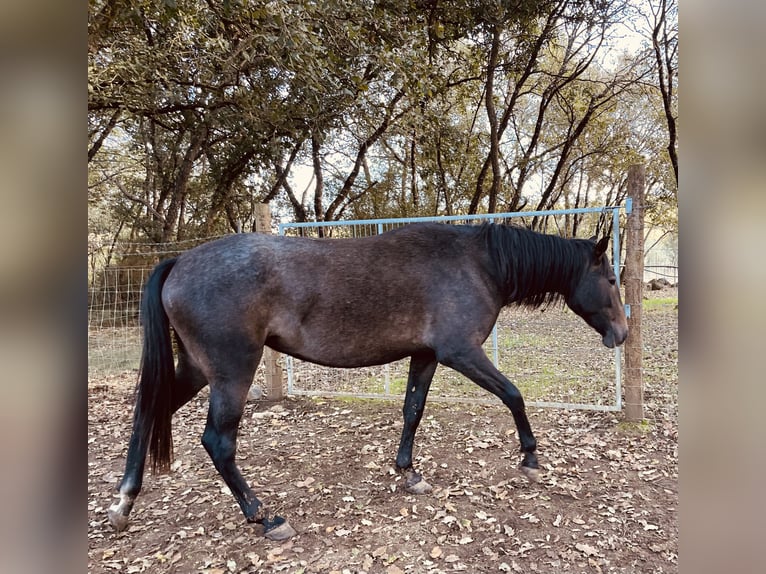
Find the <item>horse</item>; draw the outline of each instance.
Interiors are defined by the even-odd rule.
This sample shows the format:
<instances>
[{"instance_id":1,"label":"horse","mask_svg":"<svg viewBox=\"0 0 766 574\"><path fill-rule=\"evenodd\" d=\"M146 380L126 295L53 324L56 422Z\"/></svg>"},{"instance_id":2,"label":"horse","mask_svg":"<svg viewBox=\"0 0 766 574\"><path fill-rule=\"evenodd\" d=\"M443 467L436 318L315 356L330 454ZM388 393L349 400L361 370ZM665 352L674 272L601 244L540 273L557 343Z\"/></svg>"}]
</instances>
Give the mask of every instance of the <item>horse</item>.
<instances>
[{"instance_id":1,"label":"horse","mask_svg":"<svg viewBox=\"0 0 766 574\"><path fill-rule=\"evenodd\" d=\"M236 233L202 244L156 266L145 283L140 310L143 332L142 358L124 474L118 486L119 500L108 509L108 519L115 530L122 531L141 488L148 451L154 472L168 471L172 460L171 415L209 384L209 405L202 443L215 467L237 501L247 522L262 524L264 536L272 540L288 540L296 532L284 518L270 513L245 480L235 462L238 427L264 346L299 359L331 367L350 368L378 365L410 357L409 372L403 408L404 423L395 463L409 493L426 494L433 488L413 466L412 448L434 372L441 362L499 398L510 410L518 432L522 456L521 470L531 482L538 479L537 446L519 389L495 367L481 348L503 307L513 304L534 308L562 301L601 336L603 345L610 348L623 344L629 332L617 281L606 254L608 240L564 238L505 224L457 225L415 223L371 237L319 239ZM171 332L175 334L176 363Z\"/></svg>"}]
</instances>

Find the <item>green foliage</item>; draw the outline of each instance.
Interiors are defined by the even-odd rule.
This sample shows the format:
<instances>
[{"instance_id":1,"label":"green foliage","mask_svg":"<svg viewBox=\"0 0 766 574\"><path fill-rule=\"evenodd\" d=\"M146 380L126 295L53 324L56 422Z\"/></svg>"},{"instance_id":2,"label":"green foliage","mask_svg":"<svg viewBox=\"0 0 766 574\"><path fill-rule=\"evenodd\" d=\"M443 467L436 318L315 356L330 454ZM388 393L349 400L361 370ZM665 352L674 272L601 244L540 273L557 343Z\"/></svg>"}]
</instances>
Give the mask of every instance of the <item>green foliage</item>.
<instances>
[{"instance_id":1,"label":"green foliage","mask_svg":"<svg viewBox=\"0 0 766 574\"><path fill-rule=\"evenodd\" d=\"M663 298L655 298L647 299L642 302L642 308L647 311L660 310L670 308L674 308L678 306L678 297L665 297Z\"/></svg>"},{"instance_id":2,"label":"green foliage","mask_svg":"<svg viewBox=\"0 0 766 574\"><path fill-rule=\"evenodd\" d=\"M617 424L617 430L625 434L629 435L644 436L652 432L654 425L648 420L645 419L637 422L627 421L622 421Z\"/></svg>"},{"instance_id":3,"label":"green foliage","mask_svg":"<svg viewBox=\"0 0 766 574\"><path fill-rule=\"evenodd\" d=\"M647 54L628 56L610 69L604 64L611 24L628 16L623 0L589 3L574 0L502 2L479 0L469 3L215 0L211 1L91 0L89 14L88 93L90 231L97 235L120 234L135 240L162 241L253 229L255 204L268 201L280 217L299 220L429 215L542 207L571 207L621 201L626 166L643 158L648 162L650 214L665 226L675 226L676 195L667 153L662 99L649 88L654 64ZM570 219L561 232L574 235L581 221ZM490 138L493 121L497 140Z\"/></svg>"}]
</instances>

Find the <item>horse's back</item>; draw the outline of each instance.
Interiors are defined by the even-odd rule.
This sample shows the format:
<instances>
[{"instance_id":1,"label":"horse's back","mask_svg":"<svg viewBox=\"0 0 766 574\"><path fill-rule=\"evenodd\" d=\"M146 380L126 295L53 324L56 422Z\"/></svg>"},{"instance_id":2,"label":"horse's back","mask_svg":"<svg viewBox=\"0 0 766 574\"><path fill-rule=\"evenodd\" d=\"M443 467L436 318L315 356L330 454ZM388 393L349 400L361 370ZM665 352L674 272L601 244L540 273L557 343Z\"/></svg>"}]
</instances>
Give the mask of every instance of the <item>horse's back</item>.
<instances>
[{"instance_id":1,"label":"horse's back","mask_svg":"<svg viewBox=\"0 0 766 574\"><path fill-rule=\"evenodd\" d=\"M479 313L484 306L494 313L486 291L486 283L477 265L478 253L473 236L464 230L442 225L418 225L367 238L351 239L315 239L249 234L231 235L203 245L182 254L167 281L163 299L174 326L191 336L200 332L239 332L283 352L319 363L341 366L356 366L387 362L414 353L430 344L437 321L466 322L471 307ZM482 331L495 319L489 316L478 329Z\"/></svg>"},{"instance_id":2,"label":"horse's back","mask_svg":"<svg viewBox=\"0 0 766 574\"><path fill-rule=\"evenodd\" d=\"M221 289L228 285L235 289L238 283L249 283L240 286L244 292L262 285L281 283L293 290L302 286L331 292L344 291L344 284L356 289L360 281L368 288L405 280L409 283L428 273L450 272L466 263L460 260L468 256L466 236L453 227L441 224L421 225L408 226L376 236L348 239L320 239L253 234L233 234L201 245L181 255L170 279L176 284L198 290Z\"/></svg>"}]
</instances>

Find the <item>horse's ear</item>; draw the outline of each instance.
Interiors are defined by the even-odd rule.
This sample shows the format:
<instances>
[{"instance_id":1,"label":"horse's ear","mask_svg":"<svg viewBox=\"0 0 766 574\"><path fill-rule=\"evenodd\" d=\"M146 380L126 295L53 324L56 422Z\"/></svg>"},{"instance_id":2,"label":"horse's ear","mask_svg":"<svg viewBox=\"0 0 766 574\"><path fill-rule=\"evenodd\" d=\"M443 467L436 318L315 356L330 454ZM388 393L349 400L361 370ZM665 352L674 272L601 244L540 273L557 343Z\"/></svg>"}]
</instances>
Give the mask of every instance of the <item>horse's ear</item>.
<instances>
[{"instance_id":1,"label":"horse's ear","mask_svg":"<svg viewBox=\"0 0 766 574\"><path fill-rule=\"evenodd\" d=\"M601 256L605 254L607 249L609 240L609 236L606 236L599 240L595 247L595 258L597 259L601 257Z\"/></svg>"},{"instance_id":2,"label":"horse's ear","mask_svg":"<svg viewBox=\"0 0 766 574\"><path fill-rule=\"evenodd\" d=\"M589 241L596 243L598 239L597 235L594 235L589 238Z\"/></svg>"}]
</instances>

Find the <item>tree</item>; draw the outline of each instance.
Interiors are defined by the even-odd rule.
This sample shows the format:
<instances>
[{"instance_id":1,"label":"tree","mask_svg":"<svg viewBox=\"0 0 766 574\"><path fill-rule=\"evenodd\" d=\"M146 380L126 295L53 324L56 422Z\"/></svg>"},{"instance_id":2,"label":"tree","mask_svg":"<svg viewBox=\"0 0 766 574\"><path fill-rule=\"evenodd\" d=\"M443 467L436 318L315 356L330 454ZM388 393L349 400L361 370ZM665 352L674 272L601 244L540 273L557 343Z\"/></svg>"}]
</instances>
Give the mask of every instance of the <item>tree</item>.
<instances>
[{"instance_id":1,"label":"tree","mask_svg":"<svg viewBox=\"0 0 766 574\"><path fill-rule=\"evenodd\" d=\"M615 24L628 18L624 0L593 3L576 0L482 0L461 4L421 0L409 3L382 0L363 2L284 0L178 0L158 3L151 0L92 0L89 15L89 51L88 150L91 204L102 228L112 221L130 237L159 241L252 230L255 203L271 202L274 211L298 221L328 221L348 217L431 215L588 205L607 197L619 201L620 170L629 155L626 141L639 140L641 129L658 133L655 121L665 107L654 51L623 59L617 67L605 65ZM669 0L668 14L657 38L671 53L674 26ZM674 121L677 67L672 56L672 74L664 73ZM572 217L562 228L563 233L576 233L583 221ZM652 114L643 122L630 113L630 106ZM648 153L656 153L655 137L642 144ZM531 220L531 226L545 226L545 220ZM310 182L295 175L310 172ZM657 177L665 172L657 159Z\"/></svg>"},{"instance_id":2,"label":"tree","mask_svg":"<svg viewBox=\"0 0 766 574\"><path fill-rule=\"evenodd\" d=\"M678 69L678 9L676 0L658 0L657 4L649 2L652 46L656 62L658 86L662 100L664 112L668 130L668 142L667 149L675 177L676 185L678 181L677 128L677 98L675 90L675 80Z\"/></svg>"}]
</instances>

